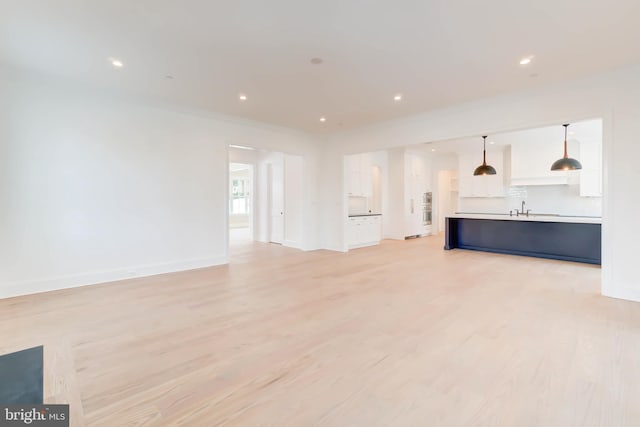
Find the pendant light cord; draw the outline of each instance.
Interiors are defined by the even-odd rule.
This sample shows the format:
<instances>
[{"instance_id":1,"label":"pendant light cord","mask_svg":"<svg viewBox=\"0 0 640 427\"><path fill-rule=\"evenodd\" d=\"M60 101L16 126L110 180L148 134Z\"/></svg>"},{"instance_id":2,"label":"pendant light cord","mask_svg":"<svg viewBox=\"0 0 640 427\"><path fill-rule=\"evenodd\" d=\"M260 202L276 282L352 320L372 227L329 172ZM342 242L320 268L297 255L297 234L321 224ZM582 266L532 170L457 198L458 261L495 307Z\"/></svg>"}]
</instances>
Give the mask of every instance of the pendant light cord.
<instances>
[{"instance_id":1,"label":"pendant light cord","mask_svg":"<svg viewBox=\"0 0 640 427\"><path fill-rule=\"evenodd\" d=\"M568 128L569 124L564 124L565 130L564 149L564 158L566 159L568 158L567 141L567 136Z\"/></svg>"},{"instance_id":2,"label":"pendant light cord","mask_svg":"<svg viewBox=\"0 0 640 427\"><path fill-rule=\"evenodd\" d=\"M486 140L487 136L483 136L483 166L486 166Z\"/></svg>"}]
</instances>

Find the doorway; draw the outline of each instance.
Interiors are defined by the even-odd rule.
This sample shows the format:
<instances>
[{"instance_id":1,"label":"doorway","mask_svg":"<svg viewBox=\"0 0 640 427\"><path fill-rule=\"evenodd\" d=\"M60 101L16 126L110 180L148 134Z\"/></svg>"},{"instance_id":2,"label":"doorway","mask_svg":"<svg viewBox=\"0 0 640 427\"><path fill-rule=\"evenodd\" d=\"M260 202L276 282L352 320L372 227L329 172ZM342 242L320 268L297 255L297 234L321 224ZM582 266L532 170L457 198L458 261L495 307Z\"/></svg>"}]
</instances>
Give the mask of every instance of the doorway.
<instances>
[{"instance_id":1,"label":"doorway","mask_svg":"<svg viewBox=\"0 0 640 427\"><path fill-rule=\"evenodd\" d=\"M228 208L229 240L231 246L248 244L253 241L254 185L254 169L252 164L236 163L229 163L229 204Z\"/></svg>"},{"instance_id":2,"label":"doorway","mask_svg":"<svg viewBox=\"0 0 640 427\"><path fill-rule=\"evenodd\" d=\"M303 234L302 219L304 192L304 164L302 156L257 150L246 148L240 150L235 147L229 148L228 230L228 242L229 254L234 260L250 258L260 251L268 249L262 243L271 243L297 249L302 248Z\"/></svg>"}]
</instances>

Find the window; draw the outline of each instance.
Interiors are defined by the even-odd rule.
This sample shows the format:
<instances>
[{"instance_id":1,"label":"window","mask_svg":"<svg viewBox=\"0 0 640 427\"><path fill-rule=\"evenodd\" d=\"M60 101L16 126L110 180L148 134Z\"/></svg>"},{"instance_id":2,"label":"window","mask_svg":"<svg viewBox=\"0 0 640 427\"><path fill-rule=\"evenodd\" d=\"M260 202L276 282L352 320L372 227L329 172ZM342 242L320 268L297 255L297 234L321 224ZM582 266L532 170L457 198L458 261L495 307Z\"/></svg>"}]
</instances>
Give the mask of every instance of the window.
<instances>
[{"instance_id":1,"label":"window","mask_svg":"<svg viewBox=\"0 0 640 427\"><path fill-rule=\"evenodd\" d=\"M250 207L250 182L249 178L233 178L231 181L231 186L229 212L231 214L245 214L249 213Z\"/></svg>"}]
</instances>

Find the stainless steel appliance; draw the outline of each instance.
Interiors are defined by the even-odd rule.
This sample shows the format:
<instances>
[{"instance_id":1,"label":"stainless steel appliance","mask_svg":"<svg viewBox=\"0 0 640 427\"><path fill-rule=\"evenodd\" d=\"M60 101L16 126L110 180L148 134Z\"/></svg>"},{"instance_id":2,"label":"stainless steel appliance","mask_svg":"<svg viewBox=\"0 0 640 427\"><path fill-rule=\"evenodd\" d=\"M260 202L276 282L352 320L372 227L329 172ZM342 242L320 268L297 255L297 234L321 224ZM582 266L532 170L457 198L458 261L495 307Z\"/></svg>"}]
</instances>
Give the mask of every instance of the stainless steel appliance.
<instances>
[{"instance_id":1,"label":"stainless steel appliance","mask_svg":"<svg viewBox=\"0 0 640 427\"><path fill-rule=\"evenodd\" d=\"M423 201L422 205L423 209L423 226L432 225L432 192L427 192L423 194Z\"/></svg>"}]
</instances>

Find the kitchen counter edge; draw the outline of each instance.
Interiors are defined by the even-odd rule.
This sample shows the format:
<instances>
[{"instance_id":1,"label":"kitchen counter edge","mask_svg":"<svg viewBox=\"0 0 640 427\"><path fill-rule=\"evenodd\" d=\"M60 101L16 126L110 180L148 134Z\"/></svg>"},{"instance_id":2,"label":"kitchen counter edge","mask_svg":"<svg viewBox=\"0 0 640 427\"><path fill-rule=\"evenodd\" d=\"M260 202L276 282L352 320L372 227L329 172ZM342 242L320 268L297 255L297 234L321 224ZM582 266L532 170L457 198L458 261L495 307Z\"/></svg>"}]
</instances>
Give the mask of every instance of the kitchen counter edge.
<instances>
[{"instance_id":1,"label":"kitchen counter edge","mask_svg":"<svg viewBox=\"0 0 640 427\"><path fill-rule=\"evenodd\" d=\"M566 223L581 223L602 224L602 218L598 217L582 217L556 216L550 215L546 216L542 215L538 216L534 215L526 216L514 216L495 214L455 214L451 215L447 215L447 218L470 219L500 220L513 221L553 222Z\"/></svg>"}]
</instances>

